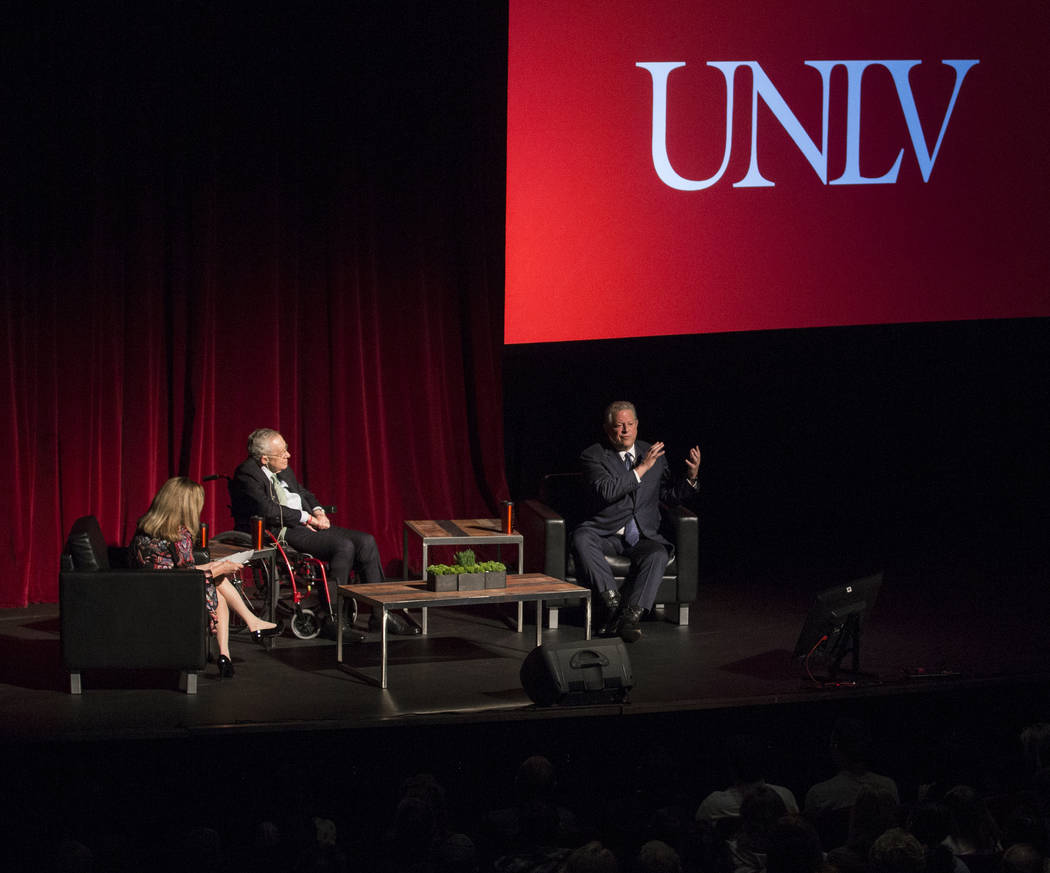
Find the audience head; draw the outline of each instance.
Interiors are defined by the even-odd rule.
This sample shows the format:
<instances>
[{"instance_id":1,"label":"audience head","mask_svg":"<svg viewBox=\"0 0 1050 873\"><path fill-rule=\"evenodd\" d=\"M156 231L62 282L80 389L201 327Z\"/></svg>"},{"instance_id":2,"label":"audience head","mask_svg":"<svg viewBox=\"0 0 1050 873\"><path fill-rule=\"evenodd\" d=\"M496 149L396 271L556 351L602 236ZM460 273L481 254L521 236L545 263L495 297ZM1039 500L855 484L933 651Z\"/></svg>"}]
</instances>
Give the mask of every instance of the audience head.
<instances>
[{"instance_id":1,"label":"audience head","mask_svg":"<svg viewBox=\"0 0 1050 873\"><path fill-rule=\"evenodd\" d=\"M943 803L931 800L925 800L915 805L910 811L907 821L907 830L915 836L923 846L934 846L939 844L955 829L950 809Z\"/></svg>"},{"instance_id":2,"label":"audience head","mask_svg":"<svg viewBox=\"0 0 1050 873\"><path fill-rule=\"evenodd\" d=\"M999 873L1044 873L1046 860L1045 855L1032 845L1025 843L1019 843L1009 847L1003 854L999 867Z\"/></svg>"},{"instance_id":3,"label":"audience head","mask_svg":"<svg viewBox=\"0 0 1050 873\"><path fill-rule=\"evenodd\" d=\"M174 540L179 538L182 528L186 528L195 537L200 525L200 516L204 502L204 487L190 478L178 476L168 479L161 487L155 495L147 512L139 519L138 528L148 536L161 539Z\"/></svg>"},{"instance_id":4,"label":"audience head","mask_svg":"<svg viewBox=\"0 0 1050 873\"><path fill-rule=\"evenodd\" d=\"M869 854L869 862L873 873L924 873L926 868L924 848L914 836L901 828L891 828L875 840Z\"/></svg>"},{"instance_id":5,"label":"audience head","mask_svg":"<svg viewBox=\"0 0 1050 873\"><path fill-rule=\"evenodd\" d=\"M91 873L95 868L94 853L90 848L76 840L67 839L61 841L55 849L55 856L53 860L53 870L57 873Z\"/></svg>"},{"instance_id":6,"label":"audience head","mask_svg":"<svg viewBox=\"0 0 1050 873\"><path fill-rule=\"evenodd\" d=\"M276 849L281 843L281 830L273 821L265 820L257 823L253 829L253 844L261 849L268 850Z\"/></svg>"},{"instance_id":7,"label":"audience head","mask_svg":"<svg viewBox=\"0 0 1050 873\"><path fill-rule=\"evenodd\" d=\"M824 855L818 834L813 826L799 815L785 815L772 825L767 835L766 866L768 873L816 873L823 867Z\"/></svg>"},{"instance_id":8,"label":"audience head","mask_svg":"<svg viewBox=\"0 0 1050 873\"><path fill-rule=\"evenodd\" d=\"M951 812L954 823L953 835L960 837L970 842L976 851L984 853L997 850L999 842L998 828L983 800L972 787L959 785L953 788L945 794L944 802Z\"/></svg>"},{"instance_id":9,"label":"audience head","mask_svg":"<svg viewBox=\"0 0 1050 873\"><path fill-rule=\"evenodd\" d=\"M402 797L415 797L421 799L430 807L433 817L435 829L440 832L445 830L447 823L447 809L445 791L434 775L427 773L419 773L402 781L401 790Z\"/></svg>"},{"instance_id":10,"label":"audience head","mask_svg":"<svg viewBox=\"0 0 1050 873\"><path fill-rule=\"evenodd\" d=\"M475 873L479 867L478 854L474 843L467 835L456 832L440 843L435 852L435 866L437 873Z\"/></svg>"},{"instance_id":11,"label":"audience head","mask_svg":"<svg viewBox=\"0 0 1050 873\"><path fill-rule=\"evenodd\" d=\"M1020 732L1020 741L1026 762L1031 772L1036 772L1050 765L1050 723L1038 722L1027 726Z\"/></svg>"},{"instance_id":12,"label":"audience head","mask_svg":"<svg viewBox=\"0 0 1050 873\"><path fill-rule=\"evenodd\" d=\"M636 860L635 869L638 873L682 873L682 864L678 853L668 844L659 840L651 840L642 845Z\"/></svg>"},{"instance_id":13,"label":"audience head","mask_svg":"<svg viewBox=\"0 0 1050 873\"><path fill-rule=\"evenodd\" d=\"M619 866L615 855L599 841L591 841L573 851L567 858L560 869L559 873L619 873Z\"/></svg>"},{"instance_id":14,"label":"audience head","mask_svg":"<svg viewBox=\"0 0 1050 873\"><path fill-rule=\"evenodd\" d=\"M1045 854L1048 846L1048 821L1031 802L1025 802L1007 816L1002 827L1002 846L1011 846L1015 844L1029 844L1041 853Z\"/></svg>"},{"instance_id":15,"label":"audience head","mask_svg":"<svg viewBox=\"0 0 1050 873\"><path fill-rule=\"evenodd\" d=\"M898 824L898 803L892 792L886 786L865 784L856 797L850 818L850 831L849 842L857 844L870 844L877 837L890 828Z\"/></svg>"},{"instance_id":16,"label":"audience head","mask_svg":"<svg viewBox=\"0 0 1050 873\"><path fill-rule=\"evenodd\" d=\"M555 783L555 774L553 765L545 756L533 755L523 761L518 767L515 778L515 785L519 798L523 800L548 797L553 790Z\"/></svg>"},{"instance_id":17,"label":"audience head","mask_svg":"<svg viewBox=\"0 0 1050 873\"><path fill-rule=\"evenodd\" d=\"M787 814L786 806L780 795L772 789L763 785L747 793L741 804L740 813L740 835L747 845L756 851L762 852L766 851L767 836L774 823Z\"/></svg>"}]
</instances>

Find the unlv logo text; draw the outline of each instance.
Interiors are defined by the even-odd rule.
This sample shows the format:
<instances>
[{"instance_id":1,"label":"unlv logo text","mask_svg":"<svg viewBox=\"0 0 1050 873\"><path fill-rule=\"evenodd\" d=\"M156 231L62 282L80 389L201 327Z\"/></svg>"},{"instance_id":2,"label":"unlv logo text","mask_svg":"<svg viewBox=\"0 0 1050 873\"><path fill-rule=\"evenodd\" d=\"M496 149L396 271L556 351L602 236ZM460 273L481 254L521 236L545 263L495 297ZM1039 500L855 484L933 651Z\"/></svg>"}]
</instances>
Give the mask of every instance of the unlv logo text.
<instances>
[{"instance_id":1,"label":"unlv logo text","mask_svg":"<svg viewBox=\"0 0 1050 873\"><path fill-rule=\"evenodd\" d=\"M861 78L869 66L883 66L892 77L924 183L928 181L965 76L979 60L942 60L943 64L955 69L955 85L932 152L928 149L909 81L909 70L922 62L914 60L835 61L804 61L806 65L817 70L822 78L822 134L820 148L814 143L758 63L754 61L708 62L707 66L719 69L726 80L726 123L725 146L721 168L710 178L699 180L687 179L678 174L671 165L667 154L666 137L668 76L672 70L686 66L685 62L640 62L635 65L649 71L653 84L652 158L657 175L666 185L677 190L694 191L707 188L719 181L729 164L732 147L734 84L736 69L748 67L752 72L751 115L751 149L748 172L732 187L770 187L775 183L764 177L758 168L757 147L758 100L760 96L825 185L895 184L904 152L902 148L892 167L880 177L862 176L860 169ZM841 64L847 72L846 160L843 175L829 181L827 177L829 96L831 71Z\"/></svg>"}]
</instances>

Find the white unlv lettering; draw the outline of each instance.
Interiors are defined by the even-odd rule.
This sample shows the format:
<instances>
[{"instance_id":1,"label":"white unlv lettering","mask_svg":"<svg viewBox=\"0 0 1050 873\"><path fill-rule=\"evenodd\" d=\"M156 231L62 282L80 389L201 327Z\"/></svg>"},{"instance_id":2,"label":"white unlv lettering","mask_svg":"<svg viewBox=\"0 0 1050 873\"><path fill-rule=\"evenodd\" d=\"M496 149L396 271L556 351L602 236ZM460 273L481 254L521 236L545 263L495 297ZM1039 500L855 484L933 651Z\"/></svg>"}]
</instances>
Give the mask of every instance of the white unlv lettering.
<instances>
[{"instance_id":1,"label":"white unlv lettering","mask_svg":"<svg viewBox=\"0 0 1050 873\"><path fill-rule=\"evenodd\" d=\"M820 148L814 143L758 63L754 61L707 62L723 74L727 88L725 148L722 163L716 174L704 180L690 180L679 175L670 164L666 148L667 82L671 70L686 66L685 62L652 62L635 64L651 73L653 85L652 158L657 175L667 186L684 191L702 190L718 182L727 168L732 148L732 128L735 72L740 67L749 67L752 73L750 162L746 175L733 187L770 187L775 183L762 176L758 166L757 149L757 121L758 99L762 99L799 149L823 183L835 185L895 183L904 151L900 151L892 167L880 177L861 176L859 165L861 101L861 79L868 66L886 67L892 77L924 182L928 181L965 75L979 60L942 60L956 72L954 88L932 154L928 149L909 81L909 70L922 62L913 60L861 60L856 61L807 61L803 63L819 71L822 79L822 119ZM828 143L828 113L831 70L840 65L847 69L846 160L843 174L829 183L827 177Z\"/></svg>"}]
</instances>

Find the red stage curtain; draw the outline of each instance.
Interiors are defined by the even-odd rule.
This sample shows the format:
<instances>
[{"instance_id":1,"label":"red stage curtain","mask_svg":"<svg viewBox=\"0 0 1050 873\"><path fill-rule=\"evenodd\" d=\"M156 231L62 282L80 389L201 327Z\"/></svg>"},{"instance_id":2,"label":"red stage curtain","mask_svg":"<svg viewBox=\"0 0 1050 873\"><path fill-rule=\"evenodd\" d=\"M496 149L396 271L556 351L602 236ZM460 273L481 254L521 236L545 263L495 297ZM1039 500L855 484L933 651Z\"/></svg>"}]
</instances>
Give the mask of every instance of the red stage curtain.
<instances>
[{"instance_id":1,"label":"red stage curtain","mask_svg":"<svg viewBox=\"0 0 1050 873\"><path fill-rule=\"evenodd\" d=\"M245 36L243 19L166 30L144 20L96 23L81 41L77 21L50 22L48 35L21 34L4 60L21 71L4 149L4 206L0 223L0 276L5 304L0 322L4 365L0 417L7 457L1 482L9 510L0 541L9 558L0 580L0 607L56 601L59 556L69 524L81 514L96 514L110 543L126 544L156 489L168 476L230 473L245 456L246 436L256 426L278 427L291 445L293 468L322 501L337 505L336 523L375 533L388 571L398 572L403 519L493 516L508 494L504 470L501 373L503 153L502 81L498 73L484 89L423 74L434 60L411 41L469 60L454 74L475 82L480 65L500 62L454 42L486 39L455 21L429 23L384 59L351 63L345 42L360 22L348 20L309 23L311 40L296 41L291 21L272 22ZM204 517L214 532L231 527L224 482L208 483ZM220 16L221 10L179 8L170 14ZM378 67L395 77L373 81L362 72Z\"/></svg>"}]
</instances>

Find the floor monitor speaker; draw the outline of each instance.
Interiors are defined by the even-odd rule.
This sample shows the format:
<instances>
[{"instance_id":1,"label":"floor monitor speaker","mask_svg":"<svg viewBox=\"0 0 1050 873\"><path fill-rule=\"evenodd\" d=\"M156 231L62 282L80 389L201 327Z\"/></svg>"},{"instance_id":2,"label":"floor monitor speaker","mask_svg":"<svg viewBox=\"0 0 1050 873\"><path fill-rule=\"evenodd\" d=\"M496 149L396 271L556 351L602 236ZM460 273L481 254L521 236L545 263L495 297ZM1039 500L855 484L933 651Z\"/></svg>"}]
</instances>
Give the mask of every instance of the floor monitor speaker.
<instances>
[{"instance_id":1,"label":"floor monitor speaker","mask_svg":"<svg viewBox=\"0 0 1050 873\"><path fill-rule=\"evenodd\" d=\"M521 666L520 677L524 690L537 705L588 705L626 702L633 683L632 670L625 645L620 638L610 638L541 645L528 654Z\"/></svg>"}]
</instances>

